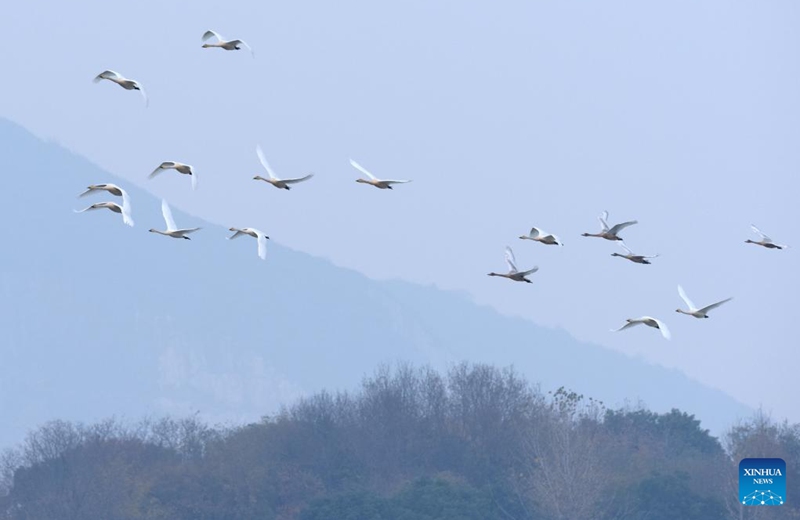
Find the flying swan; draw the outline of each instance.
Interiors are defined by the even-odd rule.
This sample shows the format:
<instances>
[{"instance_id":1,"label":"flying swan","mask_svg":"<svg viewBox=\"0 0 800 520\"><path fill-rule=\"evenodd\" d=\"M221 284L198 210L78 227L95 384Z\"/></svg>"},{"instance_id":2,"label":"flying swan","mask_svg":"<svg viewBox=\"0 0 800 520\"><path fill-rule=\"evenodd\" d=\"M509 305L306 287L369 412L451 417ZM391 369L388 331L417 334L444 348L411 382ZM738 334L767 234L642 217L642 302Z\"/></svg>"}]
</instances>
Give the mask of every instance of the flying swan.
<instances>
[{"instance_id":1,"label":"flying swan","mask_svg":"<svg viewBox=\"0 0 800 520\"><path fill-rule=\"evenodd\" d=\"M350 164L369 178L367 179L360 178L355 181L358 182L368 184L380 189L393 189L391 185L394 184L407 183L412 181L408 180L382 180L378 179L354 160L350 159Z\"/></svg>"},{"instance_id":2,"label":"flying swan","mask_svg":"<svg viewBox=\"0 0 800 520\"><path fill-rule=\"evenodd\" d=\"M612 241L619 241L624 240L617 234L626 227L639 223L635 220L617 224L610 229L607 223L608 215L608 211L603 211L602 215L598 219L601 224L601 232L596 234L586 233L582 233L582 236L587 237L597 237Z\"/></svg>"},{"instance_id":3,"label":"flying swan","mask_svg":"<svg viewBox=\"0 0 800 520\"><path fill-rule=\"evenodd\" d=\"M162 199L162 212L166 225L166 231L162 231L150 228L149 232L155 233L174 238L182 238L187 240L191 239L187 235L202 228L198 228L178 229L173 218L170 208L167 203L166 200Z\"/></svg>"},{"instance_id":4,"label":"flying swan","mask_svg":"<svg viewBox=\"0 0 800 520\"><path fill-rule=\"evenodd\" d=\"M125 78L117 72L110 70L105 70L96 76L92 81L96 83L104 79L114 82L126 90L136 90L140 91L145 101L146 108L149 104L148 98L145 91L139 82Z\"/></svg>"},{"instance_id":5,"label":"flying swan","mask_svg":"<svg viewBox=\"0 0 800 520\"><path fill-rule=\"evenodd\" d=\"M680 296L689 308L689 310L685 311L681 309L676 309L676 312L699 318L709 318L707 313L712 310L733 299L732 297L698 309L690 299L689 299L681 285L678 285L678 292Z\"/></svg>"},{"instance_id":6,"label":"flying swan","mask_svg":"<svg viewBox=\"0 0 800 520\"><path fill-rule=\"evenodd\" d=\"M262 260L266 260L266 241L270 238L260 231L254 228L244 228L240 229L231 227L229 231L234 231L234 235L225 238L231 240L244 235L248 235L257 239L258 249L258 255Z\"/></svg>"},{"instance_id":7,"label":"flying swan","mask_svg":"<svg viewBox=\"0 0 800 520\"><path fill-rule=\"evenodd\" d=\"M624 330L637 325L643 324L660 330L664 338L669 340L671 338L671 334L665 324L659 320L655 318L647 316L644 316L639 318L627 319L627 323L618 329L612 329L611 332L616 332Z\"/></svg>"},{"instance_id":8,"label":"flying swan","mask_svg":"<svg viewBox=\"0 0 800 520\"><path fill-rule=\"evenodd\" d=\"M520 272L517 268L515 258L513 252L508 245L505 249L505 260L509 268L509 273L496 273L492 272L488 273L488 276L500 276L514 281L532 283L526 276L536 272L539 268L536 266L529 270Z\"/></svg>"},{"instance_id":9,"label":"flying swan","mask_svg":"<svg viewBox=\"0 0 800 520\"><path fill-rule=\"evenodd\" d=\"M256 152L260 162L269 175L269 178L265 178L261 176L257 175L252 178L255 180L261 180L271 184L277 188L281 189L290 190L289 184L293 184L305 181L313 177L313 172L301 178L284 179L280 179L275 176L266 159L260 146L257 144Z\"/></svg>"},{"instance_id":10,"label":"flying swan","mask_svg":"<svg viewBox=\"0 0 800 520\"><path fill-rule=\"evenodd\" d=\"M243 40L237 39L227 41L218 33L212 30L207 30L203 35L201 41L205 42L212 38L216 38L217 41L210 43L205 43L201 46L204 48L221 48L228 51L237 50L241 50L242 46L246 47L250 51L253 58L254 58L254 50L245 42Z\"/></svg>"}]
</instances>

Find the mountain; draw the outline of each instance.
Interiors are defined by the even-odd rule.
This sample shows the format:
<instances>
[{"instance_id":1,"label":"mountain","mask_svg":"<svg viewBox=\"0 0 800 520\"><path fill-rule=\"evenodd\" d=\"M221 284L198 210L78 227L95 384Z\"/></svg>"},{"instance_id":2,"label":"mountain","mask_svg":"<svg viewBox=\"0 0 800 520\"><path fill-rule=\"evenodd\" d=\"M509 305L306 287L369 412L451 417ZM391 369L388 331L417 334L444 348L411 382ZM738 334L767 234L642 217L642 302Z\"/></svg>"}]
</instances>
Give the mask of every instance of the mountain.
<instances>
[{"instance_id":1,"label":"mountain","mask_svg":"<svg viewBox=\"0 0 800 520\"><path fill-rule=\"evenodd\" d=\"M0 266L0 447L19 441L27 430L49 419L93 420L112 415L134 419L147 414L187 414L196 412L213 422L254 420L301 395L324 388L347 389L381 363L409 361L441 368L462 360L514 366L545 392L563 385L614 406L641 400L655 412L676 407L695 415L716 434L750 409L721 392L704 386L677 371L651 365L595 345L580 343L563 331L543 328L527 320L504 316L488 307L475 305L466 295L398 281L379 281L270 241L266 263L257 258L255 240L247 236L228 243L226 230L172 209L181 227L203 226L189 241L171 239L146 232L149 227L163 227L158 199L56 145L40 140L16 124L0 119L0 167L4 180L0 196L2 251ZM113 197L98 195L76 199L89 183L117 182L129 191L135 228L123 225L119 216L106 210L75 215L72 210Z\"/></svg>"}]
</instances>

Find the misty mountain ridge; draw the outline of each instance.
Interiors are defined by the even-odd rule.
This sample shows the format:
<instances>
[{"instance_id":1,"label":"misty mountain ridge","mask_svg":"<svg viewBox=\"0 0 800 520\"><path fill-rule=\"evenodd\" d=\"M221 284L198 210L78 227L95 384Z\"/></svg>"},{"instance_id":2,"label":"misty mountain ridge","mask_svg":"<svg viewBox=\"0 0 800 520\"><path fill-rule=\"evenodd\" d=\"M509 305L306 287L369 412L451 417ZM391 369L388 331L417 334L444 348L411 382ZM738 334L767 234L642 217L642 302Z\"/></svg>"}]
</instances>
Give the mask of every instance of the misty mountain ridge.
<instances>
[{"instance_id":1,"label":"misty mountain ridge","mask_svg":"<svg viewBox=\"0 0 800 520\"><path fill-rule=\"evenodd\" d=\"M179 227L203 227L186 242L148 233L147 228L163 229L159 199L53 143L40 140L16 124L0 118L0 169L6 178L1 194L4 254L0 258L0 394L0 448L21 440L26 431L49 419L92 420L112 415L134 418L151 414L185 415L197 411L208 420L242 422L275 412L280 405L320 389L345 390L380 364L406 361L443 368L462 360L512 366L545 392L564 386L600 400L613 407L640 400L657 413L675 407L695 415L716 434L751 410L719 390L709 388L680 373L594 345L581 343L562 330L544 328L521 318L504 316L489 307L476 305L463 293L398 281L376 281L322 259L281 246L276 237L269 241L267 261L257 258L255 240L249 237L226 242L228 231L172 208ZM75 197L91 183L116 182L130 192L134 229L124 225L120 216L107 210L77 214L72 211L103 200L119 200L105 193L80 199Z\"/></svg>"}]
</instances>

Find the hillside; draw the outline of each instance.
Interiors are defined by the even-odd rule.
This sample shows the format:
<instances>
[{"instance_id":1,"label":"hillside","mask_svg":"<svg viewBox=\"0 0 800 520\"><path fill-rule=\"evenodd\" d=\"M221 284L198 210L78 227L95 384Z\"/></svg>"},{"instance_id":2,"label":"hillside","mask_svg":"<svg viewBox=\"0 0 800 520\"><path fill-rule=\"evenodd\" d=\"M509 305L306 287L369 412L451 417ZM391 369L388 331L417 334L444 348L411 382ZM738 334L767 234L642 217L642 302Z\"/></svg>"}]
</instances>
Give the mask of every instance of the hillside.
<instances>
[{"instance_id":1,"label":"hillside","mask_svg":"<svg viewBox=\"0 0 800 520\"><path fill-rule=\"evenodd\" d=\"M526 320L503 316L489 308L475 305L464 295L397 281L375 281L321 259L281 247L279 238L270 241L267 263L258 260L252 238L226 242L227 230L200 221L172 208L179 225L204 227L187 242L146 233L149 227L162 228L159 199L51 143L41 141L10 121L0 120L0 170L5 178L0 196L3 232L0 278L0 448L20 440L26 431L49 419L92 420L114 414L134 418L148 414L186 414L198 411L211 422L251 420L276 411L280 404L321 388L343 389L379 364L402 360L442 367L463 360L513 366L545 391L565 386L615 405L642 400L655 412L677 407L702 419L703 426L717 433L749 410L725 394L702 385L673 370L647 364L598 346L580 343L563 331L546 329ZM81 200L75 198L89 183L120 182L131 194L135 228L123 226L118 216L106 211L75 215L72 210L105 199L100 195Z\"/></svg>"}]
</instances>

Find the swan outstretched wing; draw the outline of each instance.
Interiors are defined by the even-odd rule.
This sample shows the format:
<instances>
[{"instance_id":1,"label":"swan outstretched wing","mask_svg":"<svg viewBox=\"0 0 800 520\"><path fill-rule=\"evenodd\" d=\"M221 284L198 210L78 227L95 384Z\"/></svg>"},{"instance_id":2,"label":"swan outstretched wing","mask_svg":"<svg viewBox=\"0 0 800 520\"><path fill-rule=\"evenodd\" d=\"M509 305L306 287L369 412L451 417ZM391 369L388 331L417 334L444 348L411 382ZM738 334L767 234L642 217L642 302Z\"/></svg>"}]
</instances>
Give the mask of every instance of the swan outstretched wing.
<instances>
[{"instance_id":1,"label":"swan outstretched wing","mask_svg":"<svg viewBox=\"0 0 800 520\"><path fill-rule=\"evenodd\" d=\"M256 152L260 162L264 168L267 172L271 179L275 180L279 180L274 174L266 159L260 146L261 145L257 145Z\"/></svg>"},{"instance_id":2,"label":"swan outstretched wing","mask_svg":"<svg viewBox=\"0 0 800 520\"><path fill-rule=\"evenodd\" d=\"M129 196L125 190L118 188L120 190L122 198L122 204L121 211L124 223L132 227L134 226L134 223L131 214L132 209Z\"/></svg>"},{"instance_id":3,"label":"swan outstretched wing","mask_svg":"<svg viewBox=\"0 0 800 520\"><path fill-rule=\"evenodd\" d=\"M628 255L635 256L633 252L625 245L623 241L618 241L619 244L624 250Z\"/></svg>"},{"instance_id":4,"label":"swan outstretched wing","mask_svg":"<svg viewBox=\"0 0 800 520\"><path fill-rule=\"evenodd\" d=\"M267 250L266 237L263 233L257 231L258 255L262 260L266 259Z\"/></svg>"},{"instance_id":5,"label":"swan outstretched wing","mask_svg":"<svg viewBox=\"0 0 800 520\"><path fill-rule=\"evenodd\" d=\"M678 292L680 296L689 308L689 312L693 312L697 310L697 308L691 300L689 299L681 285L678 285Z\"/></svg>"},{"instance_id":6,"label":"swan outstretched wing","mask_svg":"<svg viewBox=\"0 0 800 520\"><path fill-rule=\"evenodd\" d=\"M671 334L665 323L655 318L649 318L651 319L656 322L656 323L664 338L669 340L671 338Z\"/></svg>"},{"instance_id":7,"label":"swan outstretched wing","mask_svg":"<svg viewBox=\"0 0 800 520\"><path fill-rule=\"evenodd\" d=\"M234 231L233 235L225 238L229 240L234 239L244 235L246 234L241 230L236 228L230 228L229 231Z\"/></svg>"},{"instance_id":8,"label":"swan outstretched wing","mask_svg":"<svg viewBox=\"0 0 800 520\"><path fill-rule=\"evenodd\" d=\"M114 71L110 70L105 70L96 76L92 81L96 83L104 79L123 79L123 77L118 73Z\"/></svg>"},{"instance_id":9,"label":"swan outstretched wing","mask_svg":"<svg viewBox=\"0 0 800 520\"><path fill-rule=\"evenodd\" d=\"M516 264L515 258L513 252L510 247L507 246L505 249L505 260L509 268L510 273L517 273L518 271Z\"/></svg>"},{"instance_id":10,"label":"swan outstretched wing","mask_svg":"<svg viewBox=\"0 0 800 520\"><path fill-rule=\"evenodd\" d=\"M245 41L238 39L237 40L233 40L229 43L231 43L235 45L242 45L248 49L251 53L251 54L254 59L255 55L254 51Z\"/></svg>"},{"instance_id":11,"label":"swan outstretched wing","mask_svg":"<svg viewBox=\"0 0 800 520\"><path fill-rule=\"evenodd\" d=\"M613 329L609 330L612 332L616 332L624 330L634 326L639 325L643 322L640 321L630 321L617 329Z\"/></svg>"},{"instance_id":12,"label":"swan outstretched wing","mask_svg":"<svg viewBox=\"0 0 800 520\"><path fill-rule=\"evenodd\" d=\"M166 224L167 231L176 231L177 229L171 210L166 200L162 198L162 214Z\"/></svg>"},{"instance_id":13,"label":"swan outstretched wing","mask_svg":"<svg viewBox=\"0 0 800 520\"><path fill-rule=\"evenodd\" d=\"M212 30L207 30L203 35L201 41L204 42L213 37L217 38L218 41L224 41L223 37L218 33Z\"/></svg>"},{"instance_id":14,"label":"swan outstretched wing","mask_svg":"<svg viewBox=\"0 0 800 520\"><path fill-rule=\"evenodd\" d=\"M765 242L771 243L772 239L761 231L756 226L751 224L751 229L756 233L761 236L762 240Z\"/></svg>"},{"instance_id":15,"label":"swan outstretched wing","mask_svg":"<svg viewBox=\"0 0 800 520\"><path fill-rule=\"evenodd\" d=\"M191 181L192 189L196 191L198 180L197 175L195 170L193 169L192 168L190 178L191 176Z\"/></svg>"},{"instance_id":16,"label":"swan outstretched wing","mask_svg":"<svg viewBox=\"0 0 800 520\"><path fill-rule=\"evenodd\" d=\"M542 233L542 231L536 227L532 227L529 233L529 237L531 238L535 238L539 237Z\"/></svg>"},{"instance_id":17,"label":"swan outstretched wing","mask_svg":"<svg viewBox=\"0 0 800 520\"><path fill-rule=\"evenodd\" d=\"M351 165L366 175L372 180L378 180L378 179L358 163L352 159L349 159Z\"/></svg>"},{"instance_id":18,"label":"swan outstretched wing","mask_svg":"<svg viewBox=\"0 0 800 520\"><path fill-rule=\"evenodd\" d=\"M540 269L539 268L538 266L535 266L529 270L519 273L523 277L536 272Z\"/></svg>"},{"instance_id":19,"label":"swan outstretched wing","mask_svg":"<svg viewBox=\"0 0 800 520\"><path fill-rule=\"evenodd\" d=\"M149 99L147 95L145 90L140 83L136 82L135 83L144 99L146 108L149 107Z\"/></svg>"},{"instance_id":20,"label":"swan outstretched wing","mask_svg":"<svg viewBox=\"0 0 800 520\"><path fill-rule=\"evenodd\" d=\"M702 309L699 310L704 314L705 314L709 311L714 309L729 301L733 299L732 297L731 297L715 303L702 308Z\"/></svg>"},{"instance_id":21,"label":"swan outstretched wing","mask_svg":"<svg viewBox=\"0 0 800 520\"><path fill-rule=\"evenodd\" d=\"M165 161L167 162L162 162L157 168L153 170L153 172L148 175L148 178L152 178L165 169L174 167L175 163L171 161Z\"/></svg>"},{"instance_id":22,"label":"swan outstretched wing","mask_svg":"<svg viewBox=\"0 0 800 520\"><path fill-rule=\"evenodd\" d=\"M623 223L617 224L607 231L611 234L616 234L618 233L625 228L638 223L638 221L634 220L632 221L625 222Z\"/></svg>"},{"instance_id":23,"label":"swan outstretched wing","mask_svg":"<svg viewBox=\"0 0 800 520\"><path fill-rule=\"evenodd\" d=\"M601 232L605 232L609 230L609 227L607 223L608 215L609 217L608 211L604 210L601 215L602 216L597 217L601 224Z\"/></svg>"},{"instance_id":24,"label":"swan outstretched wing","mask_svg":"<svg viewBox=\"0 0 800 520\"><path fill-rule=\"evenodd\" d=\"M413 182L410 180L384 180L381 182L388 184L395 184L406 183Z\"/></svg>"},{"instance_id":25,"label":"swan outstretched wing","mask_svg":"<svg viewBox=\"0 0 800 520\"><path fill-rule=\"evenodd\" d=\"M314 173L311 173L301 178L285 179L281 181L287 184L292 184L302 182L307 180L313 177Z\"/></svg>"}]
</instances>

